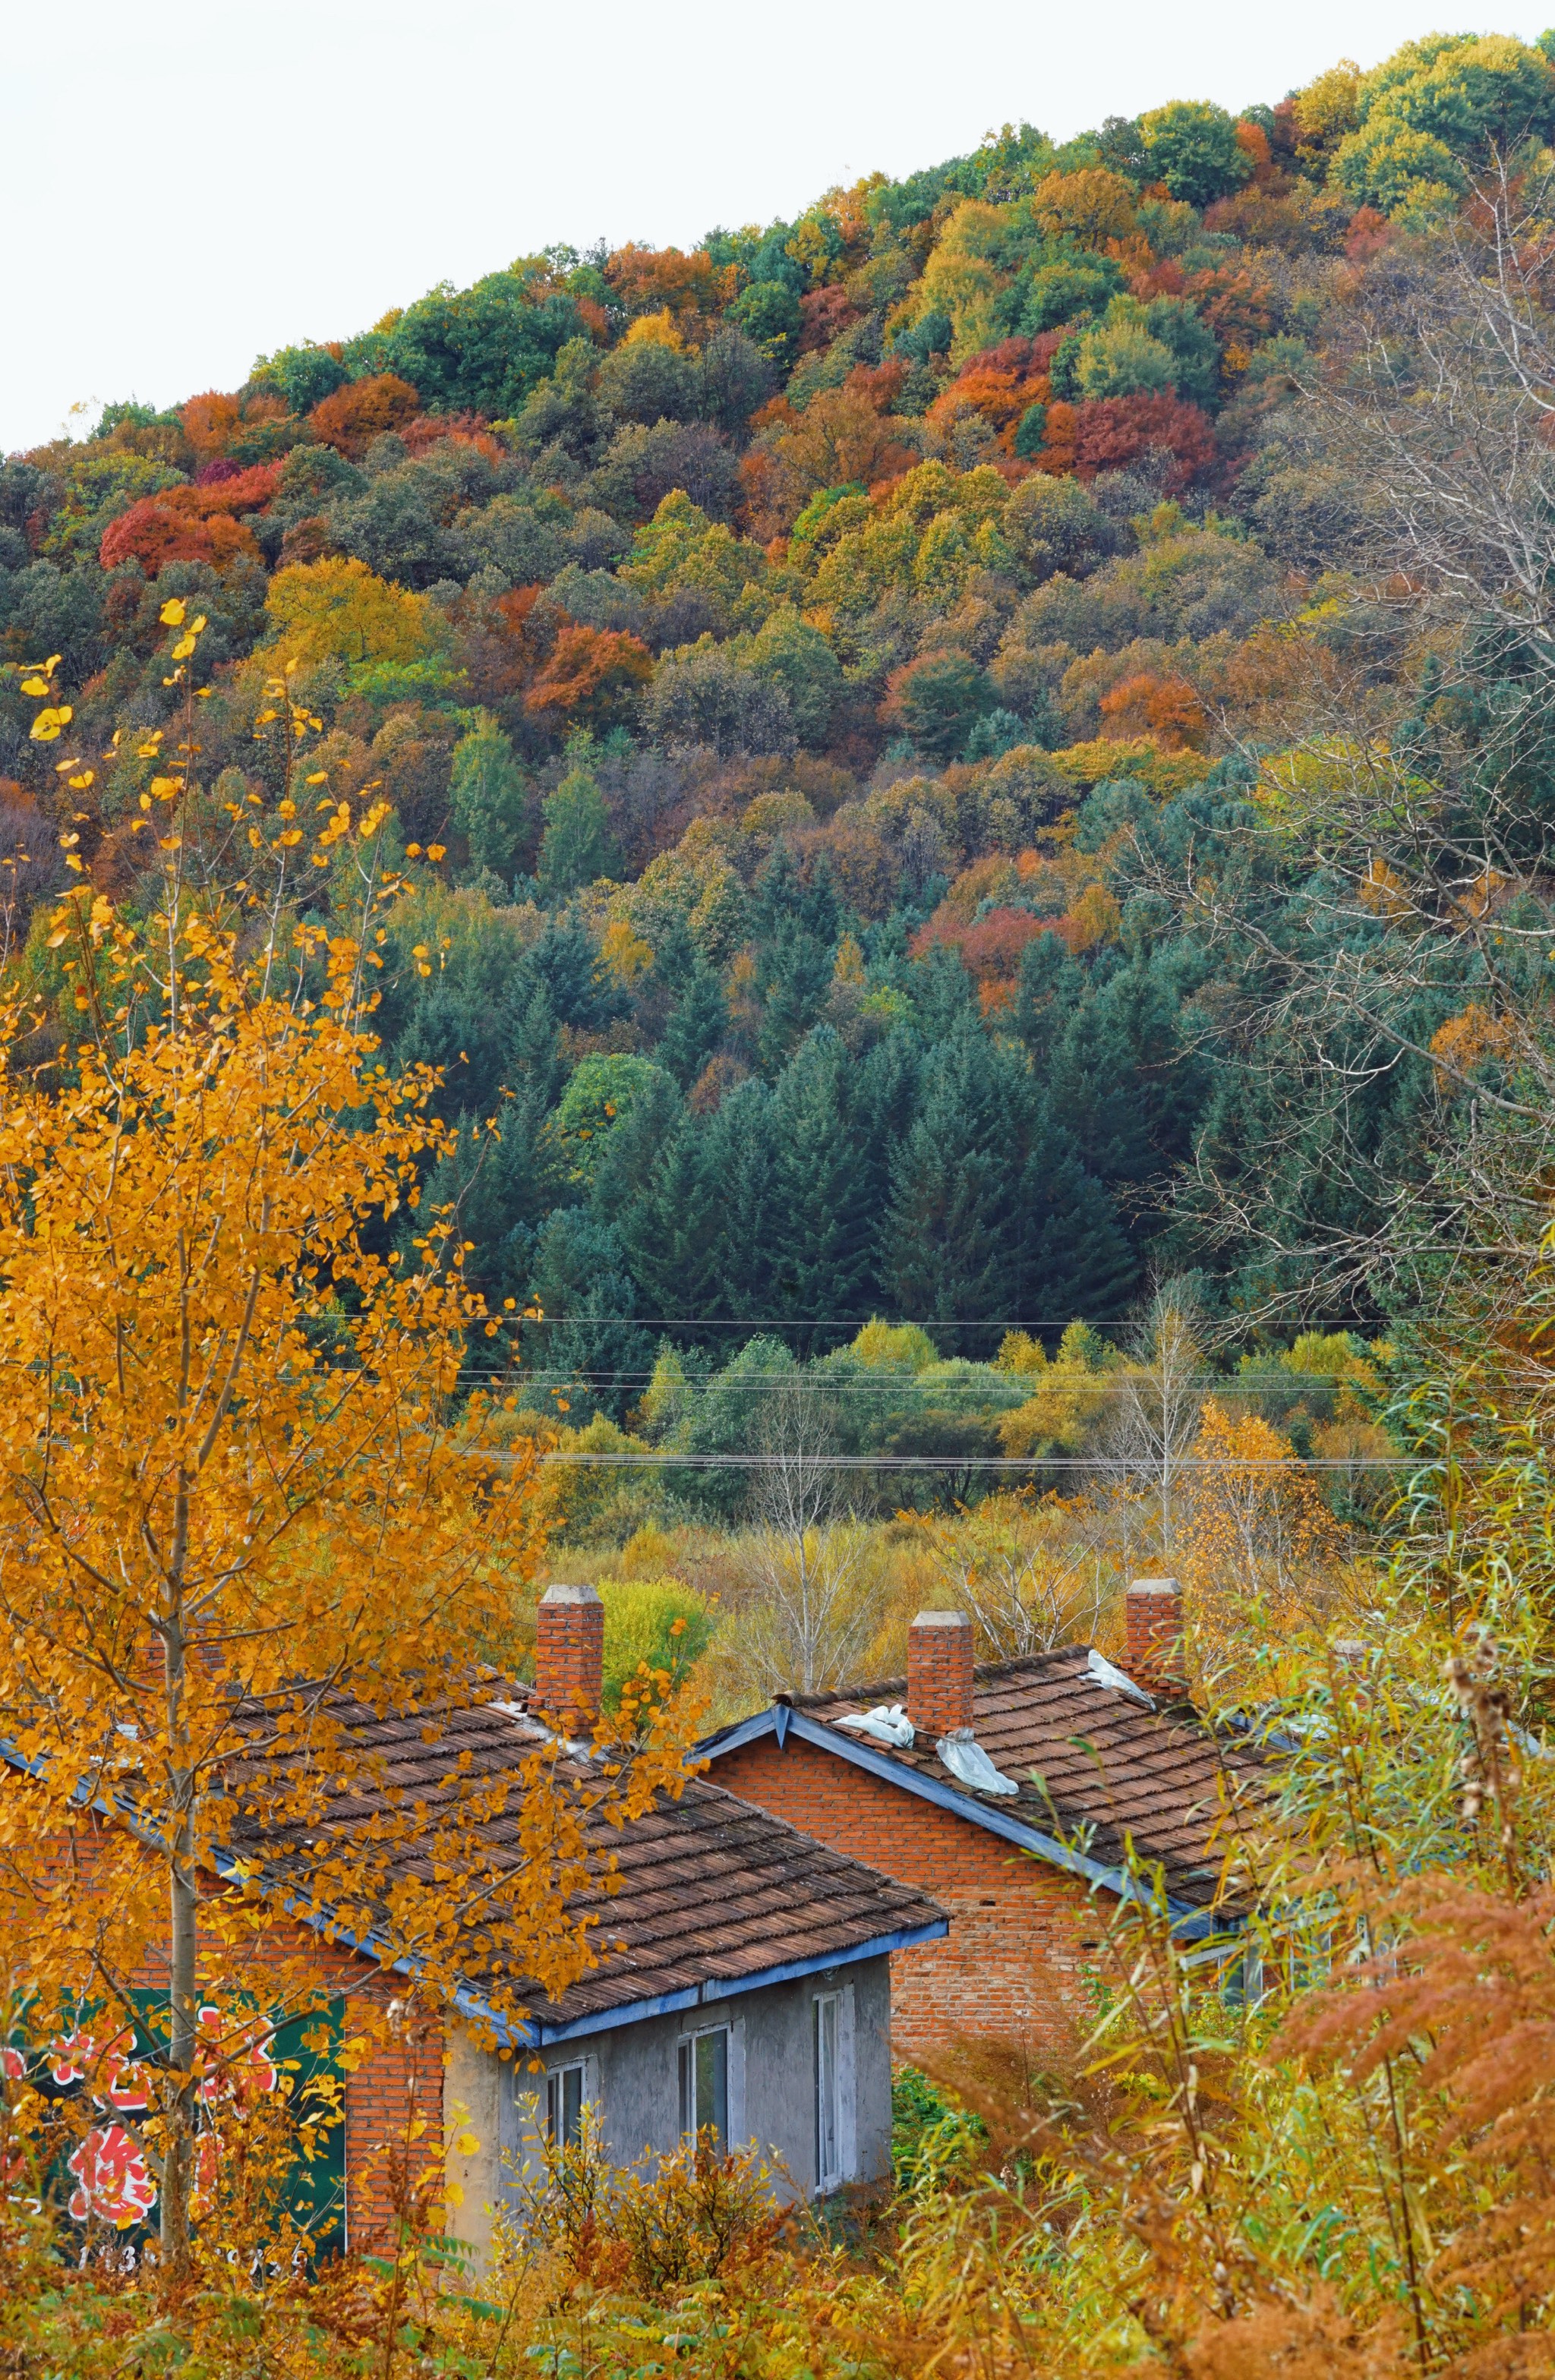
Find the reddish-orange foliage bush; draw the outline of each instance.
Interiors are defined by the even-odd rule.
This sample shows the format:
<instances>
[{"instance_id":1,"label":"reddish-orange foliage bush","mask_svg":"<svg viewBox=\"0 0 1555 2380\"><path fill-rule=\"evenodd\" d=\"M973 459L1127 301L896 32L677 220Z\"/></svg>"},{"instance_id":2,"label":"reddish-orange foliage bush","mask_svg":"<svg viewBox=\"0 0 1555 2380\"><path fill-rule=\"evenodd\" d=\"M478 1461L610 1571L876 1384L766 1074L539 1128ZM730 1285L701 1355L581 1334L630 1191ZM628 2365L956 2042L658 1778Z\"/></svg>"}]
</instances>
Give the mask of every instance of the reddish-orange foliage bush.
<instances>
[{"instance_id":1,"label":"reddish-orange foliage bush","mask_svg":"<svg viewBox=\"0 0 1555 2380\"><path fill-rule=\"evenodd\" d=\"M384 373L346 384L316 405L309 419L320 438L350 456L363 453L375 436L399 430L415 419L420 411L420 400L415 388L393 373Z\"/></svg>"},{"instance_id":2,"label":"reddish-orange foliage bush","mask_svg":"<svg viewBox=\"0 0 1555 2380\"><path fill-rule=\"evenodd\" d=\"M1271 149L1268 135L1257 122L1244 118L1236 124L1234 135L1237 144L1252 163L1255 179L1267 180L1274 170Z\"/></svg>"},{"instance_id":3,"label":"reddish-orange foliage bush","mask_svg":"<svg viewBox=\"0 0 1555 2380\"><path fill-rule=\"evenodd\" d=\"M1345 238L1345 255L1351 262L1364 263L1388 245L1392 237L1392 226L1386 216L1369 206L1362 206L1352 218Z\"/></svg>"},{"instance_id":4,"label":"reddish-orange foliage bush","mask_svg":"<svg viewBox=\"0 0 1555 2380\"><path fill-rule=\"evenodd\" d=\"M1167 484L1172 491L1186 486L1195 475L1213 465L1217 453L1212 427L1200 409L1168 395L1157 394L1093 400L1075 405L1056 401L1049 409L1046 444L1038 459L1040 468L1060 475L1070 473L1087 480L1100 471L1123 469L1153 448L1172 457Z\"/></svg>"},{"instance_id":5,"label":"reddish-orange foliage bush","mask_svg":"<svg viewBox=\"0 0 1555 2380\"><path fill-rule=\"evenodd\" d=\"M158 501L205 519L223 513L233 517L264 509L273 499L281 480L281 465L273 463L212 473L209 479L202 472L192 486L167 491Z\"/></svg>"},{"instance_id":6,"label":"reddish-orange foliage bush","mask_svg":"<svg viewBox=\"0 0 1555 2380\"><path fill-rule=\"evenodd\" d=\"M971 923L954 915L948 903L942 905L911 940L910 950L915 958L924 957L935 946L956 948L967 971L981 983L1012 983L1018 970L1021 953L1030 941L1050 928L1028 911L1001 905Z\"/></svg>"},{"instance_id":7,"label":"reddish-orange foliage bush","mask_svg":"<svg viewBox=\"0 0 1555 2380\"><path fill-rule=\"evenodd\" d=\"M169 498L187 492L176 489L166 496L141 499L108 527L100 543L99 561L108 570L128 560L138 560L148 576L154 577L164 564L175 561L199 561L221 569L240 556L258 557L259 549L251 532L225 512L213 511L205 516L188 507L176 507Z\"/></svg>"},{"instance_id":8,"label":"reddish-orange foliage bush","mask_svg":"<svg viewBox=\"0 0 1555 2380\"><path fill-rule=\"evenodd\" d=\"M640 639L627 633L568 623L557 636L547 662L525 697L525 709L534 716L602 726L625 722L635 711L636 698L653 674L653 658Z\"/></svg>"},{"instance_id":9,"label":"reddish-orange foliage bush","mask_svg":"<svg viewBox=\"0 0 1555 2380\"><path fill-rule=\"evenodd\" d=\"M800 300L802 324L798 346L799 353L806 354L824 348L843 330L860 318L858 311L849 301L843 287L836 284L827 284L806 294Z\"/></svg>"},{"instance_id":10,"label":"reddish-orange foliage bush","mask_svg":"<svg viewBox=\"0 0 1555 2380\"><path fill-rule=\"evenodd\" d=\"M240 554L258 555L259 548L250 531L241 526L239 516L262 511L273 497L281 476L281 466L273 464L240 469L208 465L195 483L176 487L138 502L109 526L101 541L98 559L106 569L133 557L153 577L164 563L176 560L201 560L220 568Z\"/></svg>"},{"instance_id":11,"label":"reddish-orange foliage bush","mask_svg":"<svg viewBox=\"0 0 1555 2380\"><path fill-rule=\"evenodd\" d=\"M1139 673L1122 681L1099 699L1103 737L1127 739L1150 735L1168 751L1200 747L1208 730L1207 717L1193 687L1178 674L1163 678L1151 673Z\"/></svg>"},{"instance_id":12,"label":"reddish-orange foliage bush","mask_svg":"<svg viewBox=\"0 0 1555 2380\"><path fill-rule=\"evenodd\" d=\"M864 397L883 417L893 413L907 375L907 358L894 356L875 366L859 365L850 371L845 386Z\"/></svg>"},{"instance_id":13,"label":"reddish-orange foliage bush","mask_svg":"<svg viewBox=\"0 0 1555 2380\"><path fill-rule=\"evenodd\" d=\"M958 414L970 409L983 416L1001 435L1001 442L1008 451L1022 417L1032 403L1048 403L1051 391L1046 369L1054 342L1047 338L1039 344L1048 351L1037 362L1038 341L1016 337L973 357L936 400L926 419L936 428L948 429Z\"/></svg>"},{"instance_id":14,"label":"reddish-orange foliage bush","mask_svg":"<svg viewBox=\"0 0 1555 2380\"><path fill-rule=\"evenodd\" d=\"M407 423L397 433L404 441L412 459L418 459L436 444L444 442L473 448L493 461L502 460L504 450L492 433L489 418L481 413L465 412L450 415L420 415Z\"/></svg>"},{"instance_id":15,"label":"reddish-orange foliage bush","mask_svg":"<svg viewBox=\"0 0 1555 2380\"><path fill-rule=\"evenodd\" d=\"M1130 274L1129 286L1132 294L1144 302L1158 295L1181 296L1184 287L1185 276L1179 261L1175 257L1156 258L1152 256L1139 263Z\"/></svg>"},{"instance_id":16,"label":"reddish-orange foliage bush","mask_svg":"<svg viewBox=\"0 0 1555 2380\"><path fill-rule=\"evenodd\" d=\"M666 308L678 319L715 313L735 295L729 272L716 267L704 249L687 254L674 247L659 249L631 242L609 255L603 273L625 310L633 316L658 312Z\"/></svg>"},{"instance_id":17,"label":"reddish-orange foliage bush","mask_svg":"<svg viewBox=\"0 0 1555 2380\"><path fill-rule=\"evenodd\" d=\"M237 395L208 392L191 398L180 408L179 417L186 434L200 459L223 454L243 429L243 410Z\"/></svg>"},{"instance_id":18,"label":"reddish-orange foliage bush","mask_svg":"<svg viewBox=\"0 0 1555 2380\"><path fill-rule=\"evenodd\" d=\"M1277 302L1271 286L1243 269L1222 268L1187 275L1184 290L1223 346L1233 342L1249 348L1271 334L1277 317Z\"/></svg>"}]
</instances>

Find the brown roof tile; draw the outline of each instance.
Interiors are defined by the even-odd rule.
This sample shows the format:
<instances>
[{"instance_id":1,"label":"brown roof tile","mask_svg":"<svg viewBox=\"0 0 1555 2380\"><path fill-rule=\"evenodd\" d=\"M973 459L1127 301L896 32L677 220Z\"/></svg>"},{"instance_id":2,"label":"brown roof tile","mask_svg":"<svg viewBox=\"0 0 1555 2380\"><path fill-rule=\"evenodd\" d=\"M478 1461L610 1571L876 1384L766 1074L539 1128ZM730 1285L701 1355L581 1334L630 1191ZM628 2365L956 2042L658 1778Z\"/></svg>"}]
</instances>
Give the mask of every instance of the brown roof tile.
<instances>
[{"instance_id":1,"label":"brown roof tile","mask_svg":"<svg viewBox=\"0 0 1555 2380\"><path fill-rule=\"evenodd\" d=\"M973 1733L998 1769L1019 1783L1017 1797L976 1793L954 1778L925 1737L903 1752L837 1729L845 1741L861 1741L887 1760L951 1788L969 1803L1000 1808L1110 1867L1133 1858L1148 1870L1160 1864L1171 1896L1201 1907L1218 1897L1229 1913L1244 1906L1233 1878L1221 1881L1238 1830L1238 1813L1259 1775L1259 1763L1244 1749L1228 1746L1185 1706L1155 1711L1087 1674L1088 1648L1070 1646L996 1665L979 1666L975 1674ZM895 1678L824 1695L790 1697L792 1708L832 1730L844 1715L906 1700L906 1680Z\"/></svg>"},{"instance_id":2,"label":"brown roof tile","mask_svg":"<svg viewBox=\"0 0 1555 2380\"><path fill-rule=\"evenodd\" d=\"M942 1912L920 1893L831 1850L701 1777L693 1777L676 1800L661 1795L647 1815L625 1827L612 1827L602 1810L586 1820L591 1844L615 1857L617 1889L589 1891L574 1906L598 1915L591 1940L597 1964L553 2003L526 1995L534 2015L546 2025L563 2024L711 1983L753 1979L775 1968L859 1955L874 1941L943 1924ZM430 1876L436 1862L427 1852L461 1797L516 1775L546 1737L524 1711L525 1690L503 1684L489 1701L379 1716L358 1702L334 1696L327 1716L359 1742L371 1765L358 1788L330 1793L327 1831L336 1841L401 1826L407 1804L422 1814L422 1825L391 1854L391 1875ZM256 1822L237 1850L279 1876L304 1855L285 1831ZM517 1860L520 1821L516 1808L494 1815L479 1830L484 1856L498 1869ZM589 1803L600 1790L600 1771L583 1757L559 1763L560 1781ZM473 1951L468 1981L479 1998L481 1962Z\"/></svg>"}]
</instances>

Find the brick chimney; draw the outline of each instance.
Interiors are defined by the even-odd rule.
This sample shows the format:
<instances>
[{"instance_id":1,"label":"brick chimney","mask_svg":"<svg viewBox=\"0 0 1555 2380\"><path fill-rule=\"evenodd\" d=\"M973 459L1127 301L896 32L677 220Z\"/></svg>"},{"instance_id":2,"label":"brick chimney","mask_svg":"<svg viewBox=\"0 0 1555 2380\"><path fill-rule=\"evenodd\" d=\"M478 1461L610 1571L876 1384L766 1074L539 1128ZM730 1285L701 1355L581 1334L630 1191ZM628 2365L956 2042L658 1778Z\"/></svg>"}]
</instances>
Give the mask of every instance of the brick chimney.
<instances>
[{"instance_id":1,"label":"brick chimney","mask_svg":"<svg viewBox=\"0 0 1555 2380\"><path fill-rule=\"evenodd\" d=\"M550 1715L592 1724L599 1713L602 1695L603 1605L593 1585L550 1585L539 1604L533 1705Z\"/></svg>"},{"instance_id":2,"label":"brick chimney","mask_svg":"<svg viewBox=\"0 0 1555 2380\"><path fill-rule=\"evenodd\" d=\"M1129 1582L1126 1597L1126 1648L1124 1667L1129 1676L1151 1694L1163 1697L1182 1694L1185 1688L1182 1592L1175 1578L1139 1578Z\"/></svg>"},{"instance_id":3,"label":"brick chimney","mask_svg":"<svg viewBox=\"0 0 1555 2380\"><path fill-rule=\"evenodd\" d=\"M934 1742L956 1730L973 1727L974 1644L972 1621L964 1612L941 1610L918 1612L909 1630L907 1714L917 1732Z\"/></svg>"}]
</instances>

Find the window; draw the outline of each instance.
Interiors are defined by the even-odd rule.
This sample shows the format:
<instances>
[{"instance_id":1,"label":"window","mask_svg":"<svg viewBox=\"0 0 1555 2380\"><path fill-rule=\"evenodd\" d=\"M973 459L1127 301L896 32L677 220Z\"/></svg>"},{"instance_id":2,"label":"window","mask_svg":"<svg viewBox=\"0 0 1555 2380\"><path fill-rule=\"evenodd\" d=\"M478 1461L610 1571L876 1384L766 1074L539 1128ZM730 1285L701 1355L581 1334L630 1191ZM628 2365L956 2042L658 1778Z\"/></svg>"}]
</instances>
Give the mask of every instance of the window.
<instances>
[{"instance_id":1,"label":"window","mask_svg":"<svg viewBox=\"0 0 1555 2380\"><path fill-rule=\"evenodd\" d=\"M547 2135L553 2144L560 2146L575 2143L580 2135L586 2094L584 2064L580 2063L548 2071L546 2078L545 2120Z\"/></svg>"},{"instance_id":2,"label":"window","mask_svg":"<svg viewBox=\"0 0 1555 2380\"><path fill-rule=\"evenodd\" d=\"M729 2029L720 2028L682 2039L678 2046L680 2126L683 2136L699 2133L711 2125L720 2143L728 2140L728 2119Z\"/></svg>"},{"instance_id":3,"label":"window","mask_svg":"<svg viewBox=\"0 0 1555 2380\"><path fill-rule=\"evenodd\" d=\"M841 2071L841 2002L839 1994L818 1996L814 2002L816 2121L816 2170L818 2192L837 2189L844 2180Z\"/></svg>"}]
</instances>

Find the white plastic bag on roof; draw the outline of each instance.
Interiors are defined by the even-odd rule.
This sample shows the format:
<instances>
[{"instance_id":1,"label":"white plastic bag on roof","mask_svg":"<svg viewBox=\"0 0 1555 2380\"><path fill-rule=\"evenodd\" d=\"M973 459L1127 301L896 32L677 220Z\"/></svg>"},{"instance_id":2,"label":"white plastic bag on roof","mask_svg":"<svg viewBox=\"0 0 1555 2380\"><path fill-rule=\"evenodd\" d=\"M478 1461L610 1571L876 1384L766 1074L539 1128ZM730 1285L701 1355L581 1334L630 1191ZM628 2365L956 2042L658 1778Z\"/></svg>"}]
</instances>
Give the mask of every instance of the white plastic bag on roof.
<instances>
[{"instance_id":1,"label":"white plastic bag on roof","mask_svg":"<svg viewBox=\"0 0 1555 2380\"><path fill-rule=\"evenodd\" d=\"M911 1748L915 1740L915 1730L902 1705L880 1706L865 1714L849 1714L840 1719L837 1724L894 1748Z\"/></svg>"},{"instance_id":2,"label":"white plastic bag on roof","mask_svg":"<svg viewBox=\"0 0 1555 2380\"><path fill-rule=\"evenodd\" d=\"M936 1750L942 1763L959 1781L972 1790L1002 1795L1018 1795L1018 1782L1001 1772L969 1730L958 1730L937 1742Z\"/></svg>"}]
</instances>

